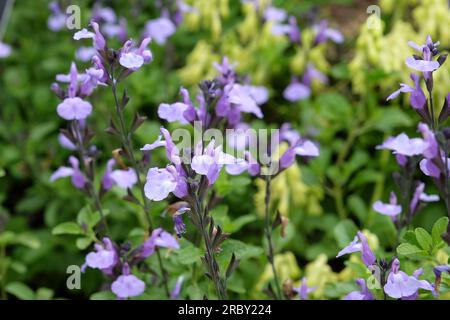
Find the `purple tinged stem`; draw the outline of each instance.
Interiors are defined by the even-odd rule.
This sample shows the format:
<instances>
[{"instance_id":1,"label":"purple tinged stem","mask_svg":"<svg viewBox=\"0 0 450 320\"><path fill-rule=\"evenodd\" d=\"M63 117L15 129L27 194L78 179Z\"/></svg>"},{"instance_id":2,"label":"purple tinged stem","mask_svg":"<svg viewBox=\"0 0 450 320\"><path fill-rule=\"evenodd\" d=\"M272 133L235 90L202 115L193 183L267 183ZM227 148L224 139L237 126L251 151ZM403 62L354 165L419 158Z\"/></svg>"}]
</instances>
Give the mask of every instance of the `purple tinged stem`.
<instances>
[{"instance_id":1,"label":"purple tinged stem","mask_svg":"<svg viewBox=\"0 0 450 320\"><path fill-rule=\"evenodd\" d=\"M88 174L88 169L84 161L84 157L87 153L84 146L83 140L81 136L80 129L80 124L78 120L74 120L72 123L76 139L76 147L79 154L81 165L84 171L84 174L86 178L86 184L88 193L94 202L95 208L99 211L101 219L101 227L104 227L106 234L110 234L107 222L103 210L99 195L96 191L90 174Z\"/></svg>"},{"instance_id":2,"label":"purple tinged stem","mask_svg":"<svg viewBox=\"0 0 450 320\"><path fill-rule=\"evenodd\" d=\"M271 177L268 173L265 178L266 185L265 186L265 235L267 240L268 250L267 254L269 262L271 266L273 274L277 299L283 300L283 296L278 277L274 260L274 246L272 238L272 232L270 214L270 202L271 194L270 189Z\"/></svg>"}]
</instances>

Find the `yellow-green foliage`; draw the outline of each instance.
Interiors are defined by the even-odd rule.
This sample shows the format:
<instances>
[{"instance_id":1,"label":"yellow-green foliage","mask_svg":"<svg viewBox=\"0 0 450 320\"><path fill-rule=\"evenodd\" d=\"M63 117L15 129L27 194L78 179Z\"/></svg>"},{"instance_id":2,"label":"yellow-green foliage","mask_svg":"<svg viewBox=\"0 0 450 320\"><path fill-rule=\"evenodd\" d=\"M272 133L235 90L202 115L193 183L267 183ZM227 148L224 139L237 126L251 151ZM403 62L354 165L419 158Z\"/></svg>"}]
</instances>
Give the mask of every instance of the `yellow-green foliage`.
<instances>
[{"instance_id":1,"label":"yellow-green foliage","mask_svg":"<svg viewBox=\"0 0 450 320\"><path fill-rule=\"evenodd\" d=\"M411 40L419 44L424 43L426 37L429 33L435 41L440 41L443 48L450 46L450 12L447 0L426 0L411 2L386 0L381 2L381 14L387 14L392 13L396 18L390 30L386 30L383 22L377 27L377 17L373 15L368 18L367 23L363 24L361 28L354 57L350 64L350 69L352 76L353 91L362 95L366 93L368 88L365 76L368 70L380 69L391 75L379 84L385 96L398 88L398 82L411 83L409 76L413 71L406 66L404 62L406 58L414 53L414 49L408 46L407 42ZM435 74L435 101L442 101L448 92L448 88L450 84L450 68L448 61ZM407 13L411 11L414 23L404 22L411 20Z\"/></svg>"},{"instance_id":2,"label":"yellow-green foliage","mask_svg":"<svg viewBox=\"0 0 450 320\"><path fill-rule=\"evenodd\" d=\"M196 9L192 12L187 14L185 19L187 28L192 31L196 31L201 28L207 30L211 30L211 36L216 40L221 37L222 29L222 18L224 19L229 16L229 5L228 0L193 0L191 1L186 1L187 3L192 5Z\"/></svg>"},{"instance_id":3,"label":"yellow-green foliage","mask_svg":"<svg viewBox=\"0 0 450 320\"><path fill-rule=\"evenodd\" d=\"M231 62L238 62L236 69L241 73L249 75L254 84L265 84L277 75L286 72L282 64L286 59L285 50L289 44L289 39L285 36L276 36L271 33L272 22L263 23L261 17L264 5L258 11L253 4L248 3L241 6L243 18L228 30L220 30L220 38L213 34L211 39L200 41L188 56L186 66L179 71L181 79L185 85L194 85L203 79L209 78L214 72L211 61L219 62L222 56L227 56ZM313 48L314 32L305 28L302 32L302 45L295 48L296 52L292 58L288 58L288 65L291 73L300 76L304 71L307 63L311 63L320 71L327 73L330 68L325 58L327 44L324 43ZM188 26L195 29L201 25L196 19L208 13L211 5L203 5L204 0L198 0L201 5L198 13L188 15ZM224 18L226 10L220 10Z\"/></svg>"}]
</instances>

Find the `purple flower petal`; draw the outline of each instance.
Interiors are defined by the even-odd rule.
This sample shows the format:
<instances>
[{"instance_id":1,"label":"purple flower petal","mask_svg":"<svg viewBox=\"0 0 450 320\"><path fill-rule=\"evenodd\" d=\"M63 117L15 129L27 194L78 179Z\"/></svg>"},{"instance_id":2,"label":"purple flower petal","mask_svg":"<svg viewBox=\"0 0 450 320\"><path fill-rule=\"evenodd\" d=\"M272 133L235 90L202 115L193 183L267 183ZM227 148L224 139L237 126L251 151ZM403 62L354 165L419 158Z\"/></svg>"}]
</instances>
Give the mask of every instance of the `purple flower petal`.
<instances>
[{"instance_id":1,"label":"purple flower petal","mask_svg":"<svg viewBox=\"0 0 450 320\"><path fill-rule=\"evenodd\" d=\"M170 19L163 17L157 19L151 20L146 24L145 29L146 35L152 38L160 45L165 44L168 38L176 31L176 27Z\"/></svg>"},{"instance_id":2,"label":"purple flower petal","mask_svg":"<svg viewBox=\"0 0 450 320\"><path fill-rule=\"evenodd\" d=\"M173 104L168 104L164 103L159 105L158 110L158 116L162 119L166 120L169 122L173 122L177 121L181 123L182 124L187 124L189 123L184 116L184 112L188 109L188 105L184 103L178 102L177 102Z\"/></svg>"},{"instance_id":3,"label":"purple flower petal","mask_svg":"<svg viewBox=\"0 0 450 320\"><path fill-rule=\"evenodd\" d=\"M168 195L176 189L177 185L176 179L171 172L166 169L152 168L148 172L147 177L147 181L144 187L146 197L151 200L156 201L160 201L168 197Z\"/></svg>"},{"instance_id":4,"label":"purple flower petal","mask_svg":"<svg viewBox=\"0 0 450 320\"><path fill-rule=\"evenodd\" d=\"M436 61L417 60L413 57L408 57L405 61L406 65L411 68L418 71L425 72L431 72L437 70L440 66L440 64Z\"/></svg>"},{"instance_id":5,"label":"purple flower petal","mask_svg":"<svg viewBox=\"0 0 450 320\"><path fill-rule=\"evenodd\" d=\"M283 93L283 97L287 100L293 102L306 99L310 96L311 92L310 88L307 86L297 81L292 81L286 88Z\"/></svg>"},{"instance_id":6,"label":"purple flower petal","mask_svg":"<svg viewBox=\"0 0 450 320\"><path fill-rule=\"evenodd\" d=\"M400 214L403 208L399 205L389 204L384 203L380 201L376 201L373 205L373 210L381 214L386 215L393 217L394 217Z\"/></svg>"},{"instance_id":7,"label":"purple flower petal","mask_svg":"<svg viewBox=\"0 0 450 320\"><path fill-rule=\"evenodd\" d=\"M120 299L125 299L131 297L135 297L141 295L145 290L145 283L141 280L135 276L131 274L127 275L121 275L112 283L111 288L112 292Z\"/></svg>"},{"instance_id":8,"label":"purple flower petal","mask_svg":"<svg viewBox=\"0 0 450 320\"><path fill-rule=\"evenodd\" d=\"M57 112L59 116L66 120L82 120L88 117L92 111L92 106L89 102L85 101L78 97L71 98L67 98L61 103L57 107Z\"/></svg>"}]
</instances>

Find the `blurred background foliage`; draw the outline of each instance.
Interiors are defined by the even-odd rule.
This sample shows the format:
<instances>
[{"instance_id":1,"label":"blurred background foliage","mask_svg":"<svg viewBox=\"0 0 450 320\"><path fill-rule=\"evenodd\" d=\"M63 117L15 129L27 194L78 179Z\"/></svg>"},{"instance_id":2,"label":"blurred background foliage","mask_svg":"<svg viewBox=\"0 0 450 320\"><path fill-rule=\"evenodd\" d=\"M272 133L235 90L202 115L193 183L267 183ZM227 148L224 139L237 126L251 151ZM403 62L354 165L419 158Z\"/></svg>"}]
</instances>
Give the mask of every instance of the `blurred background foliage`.
<instances>
[{"instance_id":1,"label":"blurred background foliage","mask_svg":"<svg viewBox=\"0 0 450 320\"><path fill-rule=\"evenodd\" d=\"M272 206L289 219L285 237L276 234L276 261L282 280L307 278L309 286L318 286L313 298L340 298L354 288L353 279L366 273L359 259L353 256L345 263L334 258L339 249L348 243L359 229L364 230L377 253L382 256L393 252L397 243L395 229L389 218L372 212L371 206L375 200L387 197L395 187L390 175L396 168L395 161L388 151L378 151L374 148L389 135L401 132L415 133L416 114L400 98L388 106L385 97L397 88L399 82L408 82L409 74L403 60L413 52L406 44L409 39L421 44L429 33L447 51L450 45L450 12L447 0L380 0L382 22L372 21L365 9L374 1L352 0L328 1L298 0L272 1L297 17L302 33L302 45L292 46L286 38L272 35L270 23L261 23L260 14L252 4L231 0L186 0L198 10L187 14L182 25L163 47L152 43L154 62L129 78L126 89L131 97L130 109L140 111L150 119L136 134L136 147L156 139L160 125L156 113L158 103L178 100L178 90L181 85L194 90L200 80L212 78L215 74L212 62L219 62L224 55L237 64L237 71L248 76L253 83L266 86L270 92L269 102L263 106L264 119L252 122L253 127L276 127L288 121L303 134L320 143L321 156L308 164L298 163L275 179L272 185ZM72 40L72 31L51 32L47 27L49 12L46 1L16 1L3 41L13 46L13 55L0 61L0 289L3 298L14 296L27 299L72 298L109 298L101 291L103 278L99 272L87 271L82 280L82 290L67 290L66 285L66 267L71 264L81 265L88 248L77 236L52 235L52 229L64 221L74 221L86 205L84 197L65 180L49 183L50 174L60 165L65 164L70 153L59 146L56 133L65 124L54 112L58 101L49 88L57 73L67 73L79 44ZM222 175L217 183L218 194L225 200L213 210L213 215L233 240L227 241L218 260L225 265L233 251L243 260L228 286L233 298L265 298L263 291L272 275L262 248L264 181L253 182L248 176L232 177ZM202 292L209 286L199 269L201 252L187 240L182 239L182 249L167 256L172 286L178 274L187 274L182 297L202 299ZM140 217L133 205L119 200L123 193L115 189L102 200L109 211L110 226L116 240L131 240L141 235ZM160 15L151 1L100 1L128 20L129 36L138 39L146 21ZM313 94L309 99L294 103L284 100L282 93L293 75L302 76L308 62L330 77L329 85L313 83ZM97 130L94 143L100 150L113 150L116 144L105 132L108 109L112 107L112 98L108 91L100 88L91 100L95 110L91 123ZM313 35L312 24L323 18L345 34L344 44L325 43L312 47ZM430 231L435 221L445 213L441 204L431 204L412 223ZM450 64L446 63L435 77L436 101L442 101L450 86ZM159 203L152 206L153 214L166 229L171 230L171 219L161 215L167 203ZM93 1L76 1L81 7L83 25L88 25ZM155 288L141 298L161 298L161 292ZM155 163L164 164L164 152L158 149L154 158ZM442 250L438 258L445 262L449 255ZM77 62L79 69L87 68L89 63ZM111 156L105 151L101 159L105 161Z\"/></svg>"}]
</instances>

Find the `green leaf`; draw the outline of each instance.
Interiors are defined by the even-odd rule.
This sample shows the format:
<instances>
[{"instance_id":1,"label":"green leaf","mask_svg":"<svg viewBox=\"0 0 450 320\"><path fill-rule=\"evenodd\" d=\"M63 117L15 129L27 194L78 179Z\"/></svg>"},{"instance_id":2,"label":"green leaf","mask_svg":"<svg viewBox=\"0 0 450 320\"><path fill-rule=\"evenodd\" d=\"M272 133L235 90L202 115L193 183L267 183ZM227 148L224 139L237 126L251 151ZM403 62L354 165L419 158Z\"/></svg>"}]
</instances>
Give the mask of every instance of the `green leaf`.
<instances>
[{"instance_id":1,"label":"green leaf","mask_svg":"<svg viewBox=\"0 0 450 320\"><path fill-rule=\"evenodd\" d=\"M62 223L57 226L53 228L52 233L54 235L71 234L75 235L79 235L84 234L83 230L81 228L77 223L73 222L64 222L66 223Z\"/></svg>"},{"instance_id":2,"label":"green leaf","mask_svg":"<svg viewBox=\"0 0 450 320\"><path fill-rule=\"evenodd\" d=\"M36 299L39 300L50 300L53 298L54 292L52 289L41 287L43 288L39 288L36 292Z\"/></svg>"},{"instance_id":3,"label":"green leaf","mask_svg":"<svg viewBox=\"0 0 450 320\"><path fill-rule=\"evenodd\" d=\"M428 253L424 250L418 247L408 243L401 243L397 248L397 252L399 255L408 256L426 256L427 254Z\"/></svg>"},{"instance_id":4,"label":"green leaf","mask_svg":"<svg viewBox=\"0 0 450 320\"><path fill-rule=\"evenodd\" d=\"M432 229L432 235L433 247L439 245L443 240L441 236L446 232L448 223L449 221L448 217L442 217L436 221Z\"/></svg>"},{"instance_id":5,"label":"green leaf","mask_svg":"<svg viewBox=\"0 0 450 320\"><path fill-rule=\"evenodd\" d=\"M93 240L92 238L85 237L81 237L76 240L76 245L78 249L83 250L87 248L91 244Z\"/></svg>"},{"instance_id":6,"label":"green leaf","mask_svg":"<svg viewBox=\"0 0 450 320\"><path fill-rule=\"evenodd\" d=\"M32 249L38 249L41 245L41 244L38 238L31 234L27 234L23 233L25 234L21 234L15 237L14 242L15 243L23 245Z\"/></svg>"},{"instance_id":7,"label":"green leaf","mask_svg":"<svg viewBox=\"0 0 450 320\"><path fill-rule=\"evenodd\" d=\"M173 252L174 256L175 256L178 263L183 265L187 265L199 262L202 255L202 251L198 248L196 247L190 242L187 240L183 239L181 240L180 241L180 249L177 250Z\"/></svg>"},{"instance_id":8,"label":"green leaf","mask_svg":"<svg viewBox=\"0 0 450 320\"><path fill-rule=\"evenodd\" d=\"M116 296L110 291L103 291L95 293L90 296L90 300L116 300Z\"/></svg>"},{"instance_id":9,"label":"green leaf","mask_svg":"<svg viewBox=\"0 0 450 320\"><path fill-rule=\"evenodd\" d=\"M432 243L432 239L430 234L424 229L419 227L415 229L415 234L417 241L422 249L428 251L431 249Z\"/></svg>"},{"instance_id":10,"label":"green leaf","mask_svg":"<svg viewBox=\"0 0 450 320\"><path fill-rule=\"evenodd\" d=\"M371 118L368 120L367 125L369 127L382 132L387 132L399 127L406 127L412 125L412 121L409 115L403 111L399 109L391 108L377 108L374 112Z\"/></svg>"},{"instance_id":11,"label":"green leaf","mask_svg":"<svg viewBox=\"0 0 450 320\"><path fill-rule=\"evenodd\" d=\"M337 242L339 247L344 247L350 243L354 238L358 231L358 229L353 221L347 219L338 223L333 230L334 236Z\"/></svg>"},{"instance_id":12,"label":"green leaf","mask_svg":"<svg viewBox=\"0 0 450 320\"><path fill-rule=\"evenodd\" d=\"M404 234L403 238L403 242L406 242L415 246L420 247L420 245L417 240L416 237L415 232L411 230L409 230Z\"/></svg>"},{"instance_id":13,"label":"green leaf","mask_svg":"<svg viewBox=\"0 0 450 320\"><path fill-rule=\"evenodd\" d=\"M5 231L2 233L0 233L0 245L8 245L14 242L15 237L15 233L10 231Z\"/></svg>"},{"instance_id":14,"label":"green leaf","mask_svg":"<svg viewBox=\"0 0 450 320\"><path fill-rule=\"evenodd\" d=\"M28 286L23 283L19 282L10 282L5 288L6 292L7 292L22 300L32 300L36 297L35 296L34 292Z\"/></svg>"}]
</instances>

